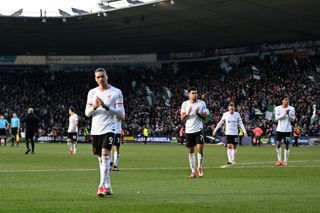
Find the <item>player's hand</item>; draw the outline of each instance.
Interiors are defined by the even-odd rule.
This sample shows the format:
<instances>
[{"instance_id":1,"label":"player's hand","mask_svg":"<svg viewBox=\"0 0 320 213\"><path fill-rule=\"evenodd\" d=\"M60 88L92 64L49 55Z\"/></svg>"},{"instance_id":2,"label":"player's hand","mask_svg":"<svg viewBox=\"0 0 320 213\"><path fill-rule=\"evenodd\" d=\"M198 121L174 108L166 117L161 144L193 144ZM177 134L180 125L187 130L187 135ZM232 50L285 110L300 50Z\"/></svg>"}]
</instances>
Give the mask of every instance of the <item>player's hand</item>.
<instances>
[{"instance_id":1,"label":"player's hand","mask_svg":"<svg viewBox=\"0 0 320 213\"><path fill-rule=\"evenodd\" d=\"M199 108L200 107L196 108L195 112L198 113L199 113Z\"/></svg>"},{"instance_id":2,"label":"player's hand","mask_svg":"<svg viewBox=\"0 0 320 213\"><path fill-rule=\"evenodd\" d=\"M93 106L94 110L95 109L101 105L101 104L100 100L102 100L97 97Z\"/></svg>"},{"instance_id":3,"label":"player's hand","mask_svg":"<svg viewBox=\"0 0 320 213\"><path fill-rule=\"evenodd\" d=\"M216 135L216 131L213 131L212 136L214 137Z\"/></svg>"},{"instance_id":4,"label":"player's hand","mask_svg":"<svg viewBox=\"0 0 320 213\"><path fill-rule=\"evenodd\" d=\"M246 133L243 135L246 137L248 137L248 134Z\"/></svg>"},{"instance_id":5,"label":"player's hand","mask_svg":"<svg viewBox=\"0 0 320 213\"><path fill-rule=\"evenodd\" d=\"M189 115L190 114L192 110L192 106L190 106L188 110L187 115Z\"/></svg>"},{"instance_id":6,"label":"player's hand","mask_svg":"<svg viewBox=\"0 0 320 213\"><path fill-rule=\"evenodd\" d=\"M98 97L97 98L100 104L104 109L109 110L109 106L106 105L103 101L103 100Z\"/></svg>"}]
</instances>

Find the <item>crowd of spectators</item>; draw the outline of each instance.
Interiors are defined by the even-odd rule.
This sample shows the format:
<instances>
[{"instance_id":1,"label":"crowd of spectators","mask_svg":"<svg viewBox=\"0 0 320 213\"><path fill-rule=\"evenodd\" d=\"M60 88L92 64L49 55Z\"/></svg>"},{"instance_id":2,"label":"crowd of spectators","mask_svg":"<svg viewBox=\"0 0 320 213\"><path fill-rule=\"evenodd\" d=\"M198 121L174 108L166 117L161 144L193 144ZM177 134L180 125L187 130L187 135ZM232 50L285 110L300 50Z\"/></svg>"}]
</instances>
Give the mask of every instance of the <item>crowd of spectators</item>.
<instances>
[{"instance_id":1,"label":"crowd of spectators","mask_svg":"<svg viewBox=\"0 0 320 213\"><path fill-rule=\"evenodd\" d=\"M275 130L275 123L271 120L266 120L264 114L269 105L279 105L282 97L287 94L290 99L290 104L295 107L297 117L296 124L300 127L302 135L318 136L320 131L320 123L319 119L314 122L310 121L313 114L313 104L320 108L320 90L319 77L320 73L316 72L316 66L319 61L318 57L294 59L279 56L277 62L266 58L262 60L258 58L242 58L239 63L233 65L233 69L226 72L220 66L218 61L187 62L176 64L164 64L160 67L155 68L118 66L111 69L108 73L110 83L123 91L126 113L126 120L122 127L127 135L140 135L143 128L148 128L151 135L177 136L183 124L180 120L180 105L186 98L185 90L190 86L195 86L200 94L199 98L205 101L212 115L212 119L207 126L208 133L219 120L226 109L229 102L233 101L236 105L236 110L240 113L249 132L258 126L263 130L265 135L273 135ZM49 135L54 130L64 135L68 124L68 107L74 106L80 119L79 121L80 131L90 126L90 119L86 118L84 114L87 92L96 85L94 79L93 70L79 71L51 71L47 68L35 68L26 71L0 70L0 89L1 96L0 103L0 112L9 118L13 112L17 112L18 117L24 117L28 107L33 107L37 115L41 118L40 131L42 135ZM252 77L252 65L260 71L261 79L257 80ZM171 97L165 96L164 86L171 92ZM261 111L263 115L258 115L256 110ZM319 118L319 110L315 113ZM149 102L145 96L150 96Z\"/></svg>"}]
</instances>

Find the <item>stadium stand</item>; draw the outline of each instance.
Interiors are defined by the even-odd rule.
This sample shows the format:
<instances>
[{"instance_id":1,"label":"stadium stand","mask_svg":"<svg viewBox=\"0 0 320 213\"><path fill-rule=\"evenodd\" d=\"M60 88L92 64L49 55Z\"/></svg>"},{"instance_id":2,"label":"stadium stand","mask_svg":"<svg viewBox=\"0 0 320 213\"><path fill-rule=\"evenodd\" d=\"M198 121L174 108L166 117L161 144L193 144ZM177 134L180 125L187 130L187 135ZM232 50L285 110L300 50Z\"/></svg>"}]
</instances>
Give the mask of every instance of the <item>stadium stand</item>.
<instances>
[{"instance_id":1,"label":"stadium stand","mask_svg":"<svg viewBox=\"0 0 320 213\"><path fill-rule=\"evenodd\" d=\"M196 86L200 92L200 98L205 100L212 115L212 120L208 126L208 132L217 122L226 109L228 102L234 101L243 118L246 128L250 131L259 124L266 134L272 135L275 131L275 125L272 121L265 119L264 113L268 110L268 106L280 104L280 96L289 95L292 104L297 109L297 122L302 131L302 135L311 136L319 136L320 130L320 122L312 122L313 104L319 106L320 88L318 81L319 74L316 70L316 65L320 63L318 57L296 59L279 56L276 62L266 57L263 61L257 57L243 58L229 72L225 72L221 67L219 61L186 62L177 64L163 64L162 68L156 69L138 67L133 70L129 67L114 67L109 73L110 83L122 89L124 94L127 119L123 127L127 135L139 135L144 127L148 127L151 131L151 135L178 136L180 127L183 125L179 118L180 105L185 98L184 91L189 86ZM28 107L34 107L36 112L41 118L41 135L50 135L53 129L58 129L58 134L65 134L68 120L68 107L71 105L75 106L80 117L81 132L89 123L89 119L85 119L84 112L87 91L95 85L92 72L84 71L74 71L62 70L53 72L48 69L28 70L17 72L11 71L9 67L6 71L2 70L0 81L1 99L0 106L1 112L8 118L12 112L17 112L20 117L24 116ZM254 79L252 73L252 65L260 70L261 80Z\"/></svg>"}]
</instances>

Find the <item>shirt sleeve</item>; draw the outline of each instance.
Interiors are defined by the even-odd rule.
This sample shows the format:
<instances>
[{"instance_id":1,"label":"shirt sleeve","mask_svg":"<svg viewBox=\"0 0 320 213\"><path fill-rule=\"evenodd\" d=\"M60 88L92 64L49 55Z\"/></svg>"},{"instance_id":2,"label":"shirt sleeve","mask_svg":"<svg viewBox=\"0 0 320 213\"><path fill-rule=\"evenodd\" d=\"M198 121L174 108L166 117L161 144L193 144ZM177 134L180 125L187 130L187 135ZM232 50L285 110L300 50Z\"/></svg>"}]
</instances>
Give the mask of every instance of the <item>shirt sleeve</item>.
<instances>
[{"instance_id":1,"label":"shirt sleeve","mask_svg":"<svg viewBox=\"0 0 320 213\"><path fill-rule=\"evenodd\" d=\"M206 104L207 103L203 102L202 107L200 112L203 114L207 115L208 113L209 115L209 110L207 109Z\"/></svg>"},{"instance_id":2,"label":"shirt sleeve","mask_svg":"<svg viewBox=\"0 0 320 213\"><path fill-rule=\"evenodd\" d=\"M94 99L92 90L91 89L88 93L86 105L85 111L85 115L88 117L92 116L95 112L94 107L93 109L94 102L93 98Z\"/></svg>"},{"instance_id":3,"label":"shirt sleeve","mask_svg":"<svg viewBox=\"0 0 320 213\"><path fill-rule=\"evenodd\" d=\"M222 125L225 121L226 118L224 113L221 119L214 130L216 132Z\"/></svg>"},{"instance_id":4,"label":"shirt sleeve","mask_svg":"<svg viewBox=\"0 0 320 213\"><path fill-rule=\"evenodd\" d=\"M238 114L238 122L240 126L244 133L244 134L248 134L246 132L246 130L242 121L240 114Z\"/></svg>"},{"instance_id":5,"label":"shirt sleeve","mask_svg":"<svg viewBox=\"0 0 320 213\"><path fill-rule=\"evenodd\" d=\"M183 102L181 108L180 112L182 113L186 113L187 112L185 108L186 108L186 106L185 102Z\"/></svg>"},{"instance_id":6,"label":"shirt sleeve","mask_svg":"<svg viewBox=\"0 0 320 213\"><path fill-rule=\"evenodd\" d=\"M285 115L286 114L281 114L281 112L278 106L277 108L276 106L275 111L275 120L278 121L282 119Z\"/></svg>"},{"instance_id":7,"label":"shirt sleeve","mask_svg":"<svg viewBox=\"0 0 320 213\"><path fill-rule=\"evenodd\" d=\"M289 121L292 122L296 119L295 111L296 110L292 107L289 112Z\"/></svg>"},{"instance_id":8,"label":"shirt sleeve","mask_svg":"<svg viewBox=\"0 0 320 213\"><path fill-rule=\"evenodd\" d=\"M125 114L125 112L123 100L123 96L121 91L120 90L116 97L115 106L109 106L109 111L116 115L117 116L124 116Z\"/></svg>"}]
</instances>

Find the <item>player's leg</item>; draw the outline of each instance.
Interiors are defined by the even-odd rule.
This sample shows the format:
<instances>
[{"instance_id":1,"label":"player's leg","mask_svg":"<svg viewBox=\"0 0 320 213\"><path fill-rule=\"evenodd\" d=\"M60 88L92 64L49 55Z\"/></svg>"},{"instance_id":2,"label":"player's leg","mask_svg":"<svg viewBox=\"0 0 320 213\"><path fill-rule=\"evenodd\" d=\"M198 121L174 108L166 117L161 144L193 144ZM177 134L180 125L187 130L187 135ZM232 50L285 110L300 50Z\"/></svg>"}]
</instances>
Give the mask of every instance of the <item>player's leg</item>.
<instances>
[{"instance_id":1,"label":"player's leg","mask_svg":"<svg viewBox=\"0 0 320 213\"><path fill-rule=\"evenodd\" d=\"M104 195L111 195L112 193L111 183L110 176L110 158L111 150L113 145L114 137L114 133L107 133L106 135L105 133L102 143L102 149L101 156L102 166L101 164L102 170L102 176L100 184L104 189Z\"/></svg>"},{"instance_id":2,"label":"player's leg","mask_svg":"<svg viewBox=\"0 0 320 213\"><path fill-rule=\"evenodd\" d=\"M120 154L120 146L116 145L114 148L114 158L113 171L119 171L118 164L119 166Z\"/></svg>"},{"instance_id":3,"label":"player's leg","mask_svg":"<svg viewBox=\"0 0 320 213\"><path fill-rule=\"evenodd\" d=\"M71 142L72 141L73 148L72 146L73 150L73 154L76 154L77 152L77 146L78 146L77 142L78 138L78 134L77 133L73 133L72 138Z\"/></svg>"},{"instance_id":4,"label":"player's leg","mask_svg":"<svg viewBox=\"0 0 320 213\"><path fill-rule=\"evenodd\" d=\"M113 171L119 171L118 166L120 158L120 149L122 138L121 139L121 134L116 134L114 144L114 158Z\"/></svg>"},{"instance_id":5,"label":"player's leg","mask_svg":"<svg viewBox=\"0 0 320 213\"><path fill-rule=\"evenodd\" d=\"M235 136L235 140L234 143L231 144L232 156L232 162L231 160L232 165L236 164L236 160L237 150L237 143L236 139L237 139Z\"/></svg>"},{"instance_id":6,"label":"player's leg","mask_svg":"<svg viewBox=\"0 0 320 213\"><path fill-rule=\"evenodd\" d=\"M198 159L198 169L197 167L198 175L199 177L203 177L203 156L204 140L204 136L201 131L200 135L197 135L195 139L196 141L198 153L197 157Z\"/></svg>"},{"instance_id":7,"label":"player's leg","mask_svg":"<svg viewBox=\"0 0 320 213\"><path fill-rule=\"evenodd\" d=\"M25 154L29 154L29 153L31 150L29 146L30 141L29 143L30 139L30 133L28 132L26 132L26 138L25 136L26 146L26 150Z\"/></svg>"},{"instance_id":8,"label":"player's leg","mask_svg":"<svg viewBox=\"0 0 320 213\"><path fill-rule=\"evenodd\" d=\"M31 151L32 149L31 154L34 154L35 148L34 134L34 132L31 136L30 140L31 146Z\"/></svg>"},{"instance_id":9,"label":"player's leg","mask_svg":"<svg viewBox=\"0 0 320 213\"><path fill-rule=\"evenodd\" d=\"M75 140L73 142L73 153L76 154L77 152L78 142L79 141Z\"/></svg>"},{"instance_id":10,"label":"player's leg","mask_svg":"<svg viewBox=\"0 0 320 213\"><path fill-rule=\"evenodd\" d=\"M290 133L285 133L284 141L285 147L284 154L284 158L283 165L286 166L288 165L288 161L290 150L289 151L290 137Z\"/></svg>"},{"instance_id":11,"label":"player's leg","mask_svg":"<svg viewBox=\"0 0 320 213\"><path fill-rule=\"evenodd\" d=\"M104 186L102 185L104 172L102 169L102 155L101 157L102 151L102 141L103 137L100 135L93 135L92 138L93 138L92 142L92 146L93 154L98 156L98 160L100 172L100 183L98 189L97 195L101 197L105 196L104 195Z\"/></svg>"},{"instance_id":12,"label":"player's leg","mask_svg":"<svg viewBox=\"0 0 320 213\"><path fill-rule=\"evenodd\" d=\"M191 171L191 176L190 174L189 178L195 178L196 176L196 164L194 151L196 146L195 139L193 134L186 134L186 145L188 149L189 157L189 164Z\"/></svg>"},{"instance_id":13,"label":"player's leg","mask_svg":"<svg viewBox=\"0 0 320 213\"><path fill-rule=\"evenodd\" d=\"M227 148L227 157L228 159L227 164L231 164L232 162L232 153L233 155L232 150L232 146L233 140L232 136L228 135L226 136Z\"/></svg>"},{"instance_id":14,"label":"player's leg","mask_svg":"<svg viewBox=\"0 0 320 213\"><path fill-rule=\"evenodd\" d=\"M6 132L5 130L4 140L4 144L6 147L7 143L7 139Z\"/></svg>"},{"instance_id":15,"label":"player's leg","mask_svg":"<svg viewBox=\"0 0 320 213\"><path fill-rule=\"evenodd\" d=\"M69 154L72 155L73 154L72 145L71 139L67 138L67 146L69 150Z\"/></svg>"},{"instance_id":16,"label":"player's leg","mask_svg":"<svg viewBox=\"0 0 320 213\"><path fill-rule=\"evenodd\" d=\"M14 146L16 136L15 138L15 134L16 135L14 130L15 129L11 128L11 146Z\"/></svg>"},{"instance_id":17,"label":"player's leg","mask_svg":"<svg viewBox=\"0 0 320 213\"><path fill-rule=\"evenodd\" d=\"M277 166L281 166L282 165L282 161L281 146L281 140L283 139L283 135L282 132L276 132L276 149L277 161L275 165Z\"/></svg>"}]
</instances>

